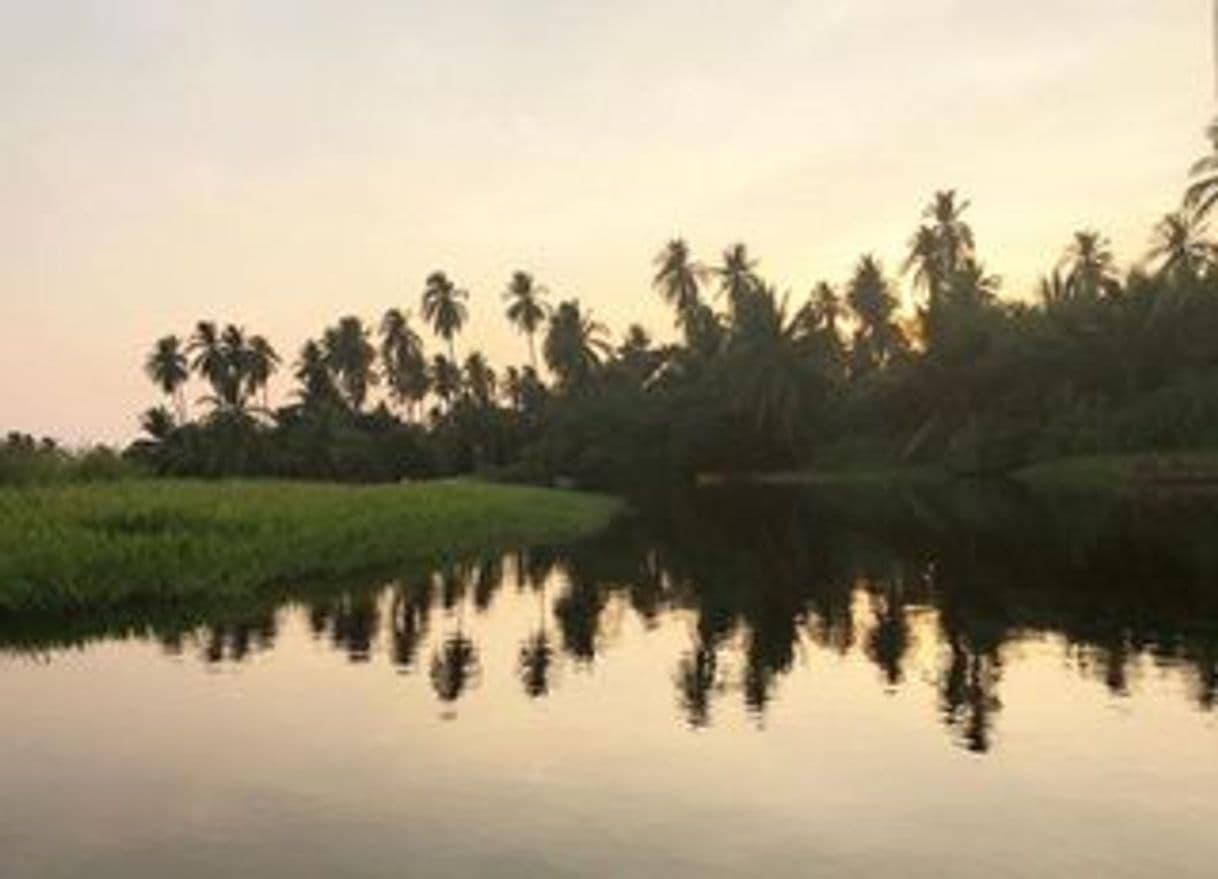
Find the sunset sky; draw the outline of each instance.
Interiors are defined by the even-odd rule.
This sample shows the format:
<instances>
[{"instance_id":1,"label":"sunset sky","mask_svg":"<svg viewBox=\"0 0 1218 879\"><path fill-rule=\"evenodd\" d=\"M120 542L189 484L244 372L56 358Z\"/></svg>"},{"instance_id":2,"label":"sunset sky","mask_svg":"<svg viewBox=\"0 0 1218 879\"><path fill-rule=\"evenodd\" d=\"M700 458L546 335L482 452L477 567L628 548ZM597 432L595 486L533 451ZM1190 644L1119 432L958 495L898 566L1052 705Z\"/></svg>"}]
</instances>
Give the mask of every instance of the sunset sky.
<instances>
[{"instance_id":1,"label":"sunset sky","mask_svg":"<svg viewBox=\"0 0 1218 879\"><path fill-rule=\"evenodd\" d=\"M617 332L634 320L668 335L672 319L650 290L651 258L667 238L682 234L706 261L735 239L748 242L777 286L801 297L820 278L842 281L860 252L875 250L895 272L924 202L939 187L966 192L981 253L1010 296L1026 296L1077 227L1094 226L1111 236L1124 263L1142 255L1151 226L1177 199L1214 107L1209 0L723 0L627 0L598 4L534 0L465 3L205 0L0 0L0 428L51 434L69 442L130 440L139 411L158 399L139 367L153 339L170 331L185 335L198 317L232 320L267 335L289 360L304 339L347 312L375 321L390 304L415 307L425 274L441 267L472 292L472 320L458 348L481 347L497 364L524 359L525 343L503 322L500 294L511 269L530 268L559 297L577 296Z\"/></svg>"}]
</instances>

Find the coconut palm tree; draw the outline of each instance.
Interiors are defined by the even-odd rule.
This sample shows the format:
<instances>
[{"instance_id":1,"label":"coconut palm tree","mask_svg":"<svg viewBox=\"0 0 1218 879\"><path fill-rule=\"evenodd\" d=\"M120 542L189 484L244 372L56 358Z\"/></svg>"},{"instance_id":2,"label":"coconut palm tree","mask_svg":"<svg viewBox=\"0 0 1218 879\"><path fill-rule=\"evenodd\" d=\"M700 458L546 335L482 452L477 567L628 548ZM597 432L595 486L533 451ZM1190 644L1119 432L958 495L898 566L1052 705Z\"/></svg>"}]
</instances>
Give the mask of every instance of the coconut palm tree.
<instances>
[{"instance_id":1,"label":"coconut palm tree","mask_svg":"<svg viewBox=\"0 0 1218 879\"><path fill-rule=\"evenodd\" d=\"M1184 209L1167 215L1156 225L1147 258L1149 262L1158 264L1157 273L1159 277L1189 281L1198 279L1213 267L1215 255L1215 246L1205 238L1209 227L1195 212Z\"/></svg>"},{"instance_id":2,"label":"coconut palm tree","mask_svg":"<svg viewBox=\"0 0 1218 879\"><path fill-rule=\"evenodd\" d=\"M147 435L158 442L163 442L172 434L176 426L173 415L163 406L157 405L146 410L140 417L140 426Z\"/></svg>"},{"instance_id":3,"label":"coconut palm tree","mask_svg":"<svg viewBox=\"0 0 1218 879\"><path fill-rule=\"evenodd\" d=\"M245 377L251 396L261 392L261 404L264 411L269 411L267 388L270 379L278 369L280 357L265 337L258 333L249 338L246 350L247 371Z\"/></svg>"},{"instance_id":4,"label":"coconut palm tree","mask_svg":"<svg viewBox=\"0 0 1218 879\"><path fill-rule=\"evenodd\" d=\"M399 405L406 404L412 412L414 405L426 392L425 386L420 393L418 386L418 376L426 372L422 338L411 328L409 313L396 308L390 308L383 317L380 326L380 356L383 372L391 399Z\"/></svg>"},{"instance_id":5,"label":"coconut palm tree","mask_svg":"<svg viewBox=\"0 0 1218 879\"><path fill-rule=\"evenodd\" d=\"M466 304L468 297L467 291L460 289L441 271L437 271L428 276L422 296L422 313L424 318L432 327L435 332L449 344L449 361L456 362L454 337L459 334L468 316L468 310Z\"/></svg>"},{"instance_id":6,"label":"coconut palm tree","mask_svg":"<svg viewBox=\"0 0 1218 879\"><path fill-rule=\"evenodd\" d=\"M669 241L654 260L656 271L652 283L667 303L675 309L677 325L688 334L692 317L701 303L700 286L707 276L707 269L692 258L687 243L680 237Z\"/></svg>"},{"instance_id":7,"label":"coconut palm tree","mask_svg":"<svg viewBox=\"0 0 1218 879\"><path fill-rule=\"evenodd\" d=\"M974 255L975 247L974 235L970 227L961 217L971 204L966 200L958 200L956 190L936 191L931 204L924 211L924 218L932 222L932 228L937 242L942 271L949 274L957 270Z\"/></svg>"},{"instance_id":8,"label":"coconut palm tree","mask_svg":"<svg viewBox=\"0 0 1218 879\"><path fill-rule=\"evenodd\" d=\"M452 401L460 391L462 378L461 371L457 364L443 355L434 355L430 369L430 382L431 388L444 402L447 409L451 409Z\"/></svg>"},{"instance_id":9,"label":"coconut palm tree","mask_svg":"<svg viewBox=\"0 0 1218 879\"><path fill-rule=\"evenodd\" d=\"M360 411L366 399L369 387L377 382L375 370L376 350L368 339L369 331L357 316L345 316L333 327L326 330L322 344L327 366L336 378L344 397L353 410Z\"/></svg>"},{"instance_id":10,"label":"coconut palm tree","mask_svg":"<svg viewBox=\"0 0 1218 879\"><path fill-rule=\"evenodd\" d=\"M481 353L475 351L468 356L464 365L464 382L471 399L480 407L486 408L492 405L495 397L497 381L495 373Z\"/></svg>"},{"instance_id":11,"label":"coconut palm tree","mask_svg":"<svg viewBox=\"0 0 1218 879\"><path fill-rule=\"evenodd\" d=\"M578 299L562 302L552 315L543 348L546 363L557 377L562 386L569 389L581 386L599 366L603 356L609 352L610 346L605 337L607 329L582 311Z\"/></svg>"},{"instance_id":12,"label":"coconut palm tree","mask_svg":"<svg viewBox=\"0 0 1218 879\"><path fill-rule=\"evenodd\" d=\"M537 364L535 346L535 336L538 329L543 325L549 310L544 298L547 292L545 288L536 284L531 274L523 271L515 271L503 296L508 303L506 314L508 321L528 337L530 364L536 369Z\"/></svg>"},{"instance_id":13,"label":"coconut palm tree","mask_svg":"<svg viewBox=\"0 0 1218 879\"><path fill-rule=\"evenodd\" d=\"M871 255L866 255L859 261L848 287L846 298L858 322L852 352L856 371L865 371L885 365L905 347L905 340L900 328L892 321L897 301L877 259Z\"/></svg>"},{"instance_id":14,"label":"coconut palm tree","mask_svg":"<svg viewBox=\"0 0 1218 879\"><path fill-rule=\"evenodd\" d=\"M1109 241L1098 232L1091 230L1078 231L1062 259L1060 267L1066 270L1065 278L1067 291L1071 296L1092 299L1114 292L1120 287L1115 262Z\"/></svg>"},{"instance_id":15,"label":"coconut palm tree","mask_svg":"<svg viewBox=\"0 0 1218 879\"><path fill-rule=\"evenodd\" d=\"M742 243L737 243L726 249L722 256L722 264L714 271L720 278L721 291L728 299L734 321L740 320L747 309L752 296L762 285L756 272L757 262L750 257L746 245Z\"/></svg>"},{"instance_id":16,"label":"coconut palm tree","mask_svg":"<svg viewBox=\"0 0 1218 879\"><path fill-rule=\"evenodd\" d=\"M158 340L145 363L145 371L149 378L168 396L172 398L176 409L178 424L186 423L186 410L183 389L189 378L189 366L187 357L177 336L169 335Z\"/></svg>"},{"instance_id":17,"label":"coconut palm tree","mask_svg":"<svg viewBox=\"0 0 1218 879\"><path fill-rule=\"evenodd\" d=\"M212 387L214 399L223 399L229 381L228 377L229 365L217 325L212 321L199 321L187 346L187 351L192 355L191 368L201 376Z\"/></svg>"},{"instance_id":18,"label":"coconut palm tree","mask_svg":"<svg viewBox=\"0 0 1218 879\"><path fill-rule=\"evenodd\" d=\"M332 375L328 366L325 348L315 340L309 340L302 347L296 366L294 375L301 384L300 399L305 406L312 408L340 403L341 398L334 384Z\"/></svg>"}]
</instances>

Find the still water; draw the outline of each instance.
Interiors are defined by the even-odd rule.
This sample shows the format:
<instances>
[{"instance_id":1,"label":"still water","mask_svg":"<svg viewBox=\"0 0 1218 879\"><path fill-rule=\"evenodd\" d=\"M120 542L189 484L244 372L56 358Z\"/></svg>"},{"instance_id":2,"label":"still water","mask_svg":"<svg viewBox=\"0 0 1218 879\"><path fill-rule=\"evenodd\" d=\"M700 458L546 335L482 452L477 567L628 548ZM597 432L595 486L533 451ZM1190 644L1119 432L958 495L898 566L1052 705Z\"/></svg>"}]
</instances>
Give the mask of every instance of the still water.
<instances>
[{"instance_id":1,"label":"still water","mask_svg":"<svg viewBox=\"0 0 1218 879\"><path fill-rule=\"evenodd\" d=\"M429 876L1214 876L1218 855L1218 501L1193 497L1136 501L1032 498L1017 492L857 493L721 489L645 503L608 533L574 546L522 548L501 558L460 561L435 572L299 590L258 607L129 611L106 620L0 619L0 877Z\"/></svg>"}]
</instances>

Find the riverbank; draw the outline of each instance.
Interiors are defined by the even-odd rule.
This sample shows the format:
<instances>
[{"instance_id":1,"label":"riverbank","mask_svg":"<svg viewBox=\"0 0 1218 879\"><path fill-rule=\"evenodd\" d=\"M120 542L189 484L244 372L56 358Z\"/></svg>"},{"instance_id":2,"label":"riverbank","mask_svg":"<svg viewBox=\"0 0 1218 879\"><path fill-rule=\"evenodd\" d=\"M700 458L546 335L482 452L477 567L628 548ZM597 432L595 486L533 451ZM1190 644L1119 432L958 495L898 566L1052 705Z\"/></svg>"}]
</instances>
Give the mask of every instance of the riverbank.
<instances>
[{"instance_id":1,"label":"riverbank","mask_svg":"<svg viewBox=\"0 0 1218 879\"><path fill-rule=\"evenodd\" d=\"M986 477L973 480L953 474L944 467L931 465L907 466L862 466L819 470L815 469L750 475L744 478L748 482L778 485L839 486L930 485L955 481L1014 481L1035 487L1119 491L1218 490L1218 450L1194 450L1193 451L1085 456L1058 459L1035 464L1001 477Z\"/></svg>"},{"instance_id":2,"label":"riverbank","mask_svg":"<svg viewBox=\"0 0 1218 879\"><path fill-rule=\"evenodd\" d=\"M252 481L127 480L113 483L0 490L0 612L78 610L119 606L125 603L166 603L250 597L262 589L303 581L325 580L398 567L411 570L458 557L505 550L522 544L567 541L604 527L620 509L620 502L605 496L457 480L393 486L368 486Z\"/></svg>"}]
</instances>

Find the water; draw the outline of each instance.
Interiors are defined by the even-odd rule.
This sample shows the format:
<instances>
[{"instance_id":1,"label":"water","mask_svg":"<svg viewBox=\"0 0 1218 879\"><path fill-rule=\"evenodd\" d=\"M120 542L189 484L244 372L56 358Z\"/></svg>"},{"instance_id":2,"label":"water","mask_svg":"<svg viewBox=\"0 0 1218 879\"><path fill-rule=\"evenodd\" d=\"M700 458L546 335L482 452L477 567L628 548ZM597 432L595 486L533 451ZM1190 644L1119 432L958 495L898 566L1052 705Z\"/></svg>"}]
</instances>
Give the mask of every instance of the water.
<instances>
[{"instance_id":1,"label":"water","mask_svg":"<svg viewBox=\"0 0 1218 879\"><path fill-rule=\"evenodd\" d=\"M1218 503L1202 497L1119 503L1070 498L1049 502L1015 493L814 493L771 490L705 492L649 505L599 538L568 548L535 548L423 575L303 590L257 607L118 613L107 619L0 619L0 694L5 732L0 750L0 877L19 877L724 875L811 876L1211 876L1218 857L1218 727L1213 710L1218 678Z\"/></svg>"}]
</instances>

